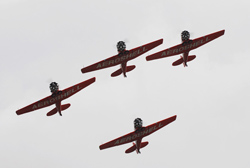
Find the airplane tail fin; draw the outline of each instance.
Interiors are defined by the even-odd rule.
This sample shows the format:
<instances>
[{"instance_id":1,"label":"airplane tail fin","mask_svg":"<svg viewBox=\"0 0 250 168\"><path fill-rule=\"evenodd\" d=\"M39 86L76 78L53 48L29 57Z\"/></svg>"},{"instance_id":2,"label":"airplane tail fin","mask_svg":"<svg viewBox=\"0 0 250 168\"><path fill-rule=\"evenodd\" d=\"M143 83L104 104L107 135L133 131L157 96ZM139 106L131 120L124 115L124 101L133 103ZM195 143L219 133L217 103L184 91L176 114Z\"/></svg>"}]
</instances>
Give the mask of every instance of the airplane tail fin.
<instances>
[{"instance_id":1,"label":"airplane tail fin","mask_svg":"<svg viewBox=\"0 0 250 168\"><path fill-rule=\"evenodd\" d=\"M122 69L121 68L111 74L111 77L115 77L120 75L121 73L122 75ZM136 66L134 65L130 66L127 66L126 68L126 72L129 72L133 70Z\"/></svg>"},{"instance_id":2,"label":"airplane tail fin","mask_svg":"<svg viewBox=\"0 0 250 168\"><path fill-rule=\"evenodd\" d=\"M183 57L181 55L181 58L172 63L172 66L177 66L183 63Z\"/></svg>"},{"instance_id":3,"label":"airplane tail fin","mask_svg":"<svg viewBox=\"0 0 250 168\"><path fill-rule=\"evenodd\" d=\"M132 146L125 151L125 153L130 153L136 150L136 144L134 143L133 142L133 146ZM140 146L140 148L142 148L148 145L148 144L147 140L146 142L142 142Z\"/></svg>"},{"instance_id":4,"label":"airplane tail fin","mask_svg":"<svg viewBox=\"0 0 250 168\"><path fill-rule=\"evenodd\" d=\"M48 111L47 116L51 116L57 113L58 112L57 108L52 109L49 113ZM69 102L68 104L65 104L61 106L61 109L62 111L65 110L70 107L70 106Z\"/></svg>"}]
</instances>

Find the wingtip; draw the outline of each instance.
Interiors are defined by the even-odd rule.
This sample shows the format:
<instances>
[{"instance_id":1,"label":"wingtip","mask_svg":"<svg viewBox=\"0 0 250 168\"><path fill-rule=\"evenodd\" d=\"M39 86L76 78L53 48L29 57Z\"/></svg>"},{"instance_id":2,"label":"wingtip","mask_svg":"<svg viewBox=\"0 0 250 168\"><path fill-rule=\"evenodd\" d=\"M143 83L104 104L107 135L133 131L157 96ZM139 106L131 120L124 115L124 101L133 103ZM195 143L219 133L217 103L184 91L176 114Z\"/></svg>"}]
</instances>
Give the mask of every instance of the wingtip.
<instances>
[{"instance_id":1,"label":"wingtip","mask_svg":"<svg viewBox=\"0 0 250 168\"><path fill-rule=\"evenodd\" d=\"M91 81L91 83L94 83L96 81L96 77L93 77L87 80Z\"/></svg>"},{"instance_id":2,"label":"wingtip","mask_svg":"<svg viewBox=\"0 0 250 168\"><path fill-rule=\"evenodd\" d=\"M146 60L149 61L154 60L154 56L152 56L156 54L153 54L148 56L147 55Z\"/></svg>"},{"instance_id":3,"label":"wingtip","mask_svg":"<svg viewBox=\"0 0 250 168\"><path fill-rule=\"evenodd\" d=\"M84 74L86 72L83 70L80 71Z\"/></svg>"},{"instance_id":4,"label":"wingtip","mask_svg":"<svg viewBox=\"0 0 250 168\"><path fill-rule=\"evenodd\" d=\"M162 45L163 42L163 38L160 39Z\"/></svg>"},{"instance_id":5,"label":"wingtip","mask_svg":"<svg viewBox=\"0 0 250 168\"><path fill-rule=\"evenodd\" d=\"M173 119L174 122L177 118L177 115L173 115L175 116L169 117Z\"/></svg>"},{"instance_id":6,"label":"wingtip","mask_svg":"<svg viewBox=\"0 0 250 168\"><path fill-rule=\"evenodd\" d=\"M99 148L101 151L103 149L102 145L100 145Z\"/></svg>"},{"instance_id":7,"label":"wingtip","mask_svg":"<svg viewBox=\"0 0 250 168\"><path fill-rule=\"evenodd\" d=\"M22 112L21 110L22 109L18 110L17 109L16 114L19 115L24 114L23 110Z\"/></svg>"},{"instance_id":8,"label":"wingtip","mask_svg":"<svg viewBox=\"0 0 250 168\"><path fill-rule=\"evenodd\" d=\"M225 33L225 29L223 29L217 32L218 33L221 35L224 35Z\"/></svg>"},{"instance_id":9,"label":"wingtip","mask_svg":"<svg viewBox=\"0 0 250 168\"><path fill-rule=\"evenodd\" d=\"M163 43L163 38L162 38L158 40L155 41L157 41L159 45Z\"/></svg>"},{"instance_id":10,"label":"wingtip","mask_svg":"<svg viewBox=\"0 0 250 168\"><path fill-rule=\"evenodd\" d=\"M225 33L225 28L223 31L223 36Z\"/></svg>"}]
</instances>

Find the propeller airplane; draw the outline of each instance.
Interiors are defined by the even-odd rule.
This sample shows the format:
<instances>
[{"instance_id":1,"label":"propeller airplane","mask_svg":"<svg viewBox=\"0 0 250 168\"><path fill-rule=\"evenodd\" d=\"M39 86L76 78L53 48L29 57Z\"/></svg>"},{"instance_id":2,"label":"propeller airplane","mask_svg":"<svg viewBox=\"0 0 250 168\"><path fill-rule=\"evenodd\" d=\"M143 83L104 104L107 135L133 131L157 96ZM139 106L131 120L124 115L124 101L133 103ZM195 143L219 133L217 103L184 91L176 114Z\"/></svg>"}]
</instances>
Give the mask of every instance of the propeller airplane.
<instances>
[{"instance_id":1,"label":"propeller airplane","mask_svg":"<svg viewBox=\"0 0 250 168\"><path fill-rule=\"evenodd\" d=\"M175 121L177 116L176 115L171 117L157 122L153 124L149 125L145 127L142 126L142 121L140 118L136 118L134 121L134 125L135 131L132 132L120 137L108 142L103 144L99 146L100 150L116 146L128 143L135 141L137 143L133 143L133 146L132 146L125 151L125 153L130 153L136 150L137 154L140 153L140 149L148 145L148 142L142 142L142 138L149 135L158 130L162 128L172 122Z\"/></svg>"},{"instance_id":2,"label":"propeller airplane","mask_svg":"<svg viewBox=\"0 0 250 168\"><path fill-rule=\"evenodd\" d=\"M89 72L106 68L114 66L120 64L121 66L121 68L111 74L111 77L115 77L118 76L123 73L124 77L128 77L126 76L126 72L132 71L136 66L135 65L127 66L127 62L139 56L156 47L161 44L162 44L163 40L164 39L159 39L159 40L146 44L136 48L130 50L126 50L126 47L125 42L121 41L118 42L117 45L118 54L96 63L86 67L82 68L80 72L85 73Z\"/></svg>"},{"instance_id":3,"label":"propeller airplane","mask_svg":"<svg viewBox=\"0 0 250 168\"><path fill-rule=\"evenodd\" d=\"M70 107L70 103L61 105L61 101L67 98L68 98L81 90L86 87L95 82L95 77L92 78L87 80L70 87L60 91L59 88L58 84L56 82L52 82L50 85L50 89L52 93L51 95L47 97L29 105L23 108L16 111L16 114L19 115L23 114L36 110L55 104L57 106L49 112L48 111L47 116L51 116L57 113L58 112L62 117L62 115L61 111L65 110Z\"/></svg>"},{"instance_id":4,"label":"propeller airplane","mask_svg":"<svg viewBox=\"0 0 250 168\"><path fill-rule=\"evenodd\" d=\"M196 58L196 56L194 55L189 55L189 53L190 51L199 47L223 35L224 35L225 30L222 30L217 32L200 37L192 40L190 39L190 35L188 31L184 31L181 33L182 43L175 46L158 52L153 54L146 57L146 60L149 61L166 57L174 56L175 55L182 54L183 52L183 56L181 56L181 58L171 64L174 66L175 66L179 65L183 63L184 67L186 67L188 62Z\"/></svg>"}]
</instances>

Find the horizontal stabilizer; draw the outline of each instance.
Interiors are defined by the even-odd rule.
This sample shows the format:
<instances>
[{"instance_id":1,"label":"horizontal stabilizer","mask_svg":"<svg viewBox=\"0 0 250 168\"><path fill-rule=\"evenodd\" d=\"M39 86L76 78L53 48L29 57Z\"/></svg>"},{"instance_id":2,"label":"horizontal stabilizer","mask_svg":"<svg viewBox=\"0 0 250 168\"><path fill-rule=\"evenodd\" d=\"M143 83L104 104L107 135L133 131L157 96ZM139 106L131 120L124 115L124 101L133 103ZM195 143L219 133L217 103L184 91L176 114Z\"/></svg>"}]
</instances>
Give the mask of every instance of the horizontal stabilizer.
<instances>
[{"instance_id":1,"label":"horizontal stabilizer","mask_svg":"<svg viewBox=\"0 0 250 168\"><path fill-rule=\"evenodd\" d=\"M129 148L124 152L126 153L130 153L136 150L136 146L134 142L133 145L133 146Z\"/></svg>"},{"instance_id":2,"label":"horizontal stabilizer","mask_svg":"<svg viewBox=\"0 0 250 168\"><path fill-rule=\"evenodd\" d=\"M136 150L136 145L137 144L133 143L133 146L132 146L125 151L125 153L130 153ZM148 144L147 140L146 142L142 142L140 145L140 148L142 148L148 145Z\"/></svg>"},{"instance_id":3,"label":"horizontal stabilizer","mask_svg":"<svg viewBox=\"0 0 250 168\"><path fill-rule=\"evenodd\" d=\"M188 59L187 62L194 60L196 57L196 55L190 55L189 57L188 55Z\"/></svg>"},{"instance_id":4,"label":"horizontal stabilizer","mask_svg":"<svg viewBox=\"0 0 250 168\"><path fill-rule=\"evenodd\" d=\"M183 57L182 57L176 61L172 63L172 66L176 66L182 64L183 62Z\"/></svg>"},{"instance_id":5,"label":"horizontal stabilizer","mask_svg":"<svg viewBox=\"0 0 250 168\"><path fill-rule=\"evenodd\" d=\"M70 107L70 103L66 104L65 104L61 106L61 109L62 111L65 110Z\"/></svg>"},{"instance_id":6,"label":"horizontal stabilizer","mask_svg":"<svg viewBox=\"0 0 250 168\"><path fill-rule=\"evenodd\" d=\"M136 66L134 65L130 65L132 66L127 66L126 68L126 72L129 72L133 70L133 68L134 70Z\"/></svg>"},{"instance_id":7,"label":"horizontal stabilizer","mask_svg":"<svg viewBox=\"0 0 250 168\"><path fill-rule=\"evenodd\" d=\"M53 109L49 112L48 111L47 116L51 116L57 113L57 109L55 108Z\"/></svg>"},{"instance_id":8,"label":"horizontal stabilizer","mask_svg":"<svg viewBox=\"0 0 250 168\"><path fill-rule=\"evenodd\" d=\"M121 68L111 74L111 77L115 77L118 76L122 74L122 69ZM127 66L126 68L126 72L133 71L131 70L135 69L136 66L134 65L130 66Z\"/></svg>"},{"instance_id":9,"label":"horizontal stabilizer","mask_svg":"<svg viewBox=\"0 0 250 168\"><path fill-rule=\"evenodd\" d=\"M140 146L140 148L142 148L148 145L148 144L147 140L146 142L142 142Z\"/></svg>"},{"instance_id":10,"label":"horizontal stabilizer","mask_svg":"<svg viewBox=\"0 0 250 168\"><path fill-rule=\"evenodd\" d=\"M121 73L122 75L122 69L121 68L111 74L111 77L115 77L120 75Z\"/></svg>"}]
</instances>

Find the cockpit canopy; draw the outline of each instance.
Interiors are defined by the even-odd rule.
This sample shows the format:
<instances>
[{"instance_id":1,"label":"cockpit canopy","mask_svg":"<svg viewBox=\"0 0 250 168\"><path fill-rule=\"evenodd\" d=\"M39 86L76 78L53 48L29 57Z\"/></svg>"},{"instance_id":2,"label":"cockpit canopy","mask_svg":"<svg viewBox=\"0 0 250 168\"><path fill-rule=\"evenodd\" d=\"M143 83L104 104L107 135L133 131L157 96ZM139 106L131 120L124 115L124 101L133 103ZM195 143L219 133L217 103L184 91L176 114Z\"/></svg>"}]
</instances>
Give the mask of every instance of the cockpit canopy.
<instances>
[{"instance_id":1,"label":"cockpit canopy","mask_svg":"<svg viewBox=\"0 0 250 168\"><path fill-rule=\"evenodd\" d=\"M59 87L57 83L56 82L52 82L52 84L51 82L49 87L51 92L54 93L58 91L59 89Z\"/></svg>"},{"instance_id":2,"label":"cockpit canopy","mask_svg":"<svg viewBox=\"0 0 250 168\"><path fill-rule=\"evenodd\" d=\"M190 36L190 33L188 31L184 30L181 34L182 41L186 41L189 40Z\"/></svg>"},{"instance_id":3,"label":"cockpit canopy","mask_svg":"<svg viewBox=\"0 0 250 168\"><path fill-rule=\"evenodd\" d=\"M142 127L143 123L142 119L140 118L136 118L134 121L134 127L135 129L140 128Z\"/></svg>"},{"instance_id":4,"label":"cockpit canopy","mask_svg":"<svg viewBox=\"0 0 250 168\"><path fill-rule=\"evenodd\" d=\"M117 48L118 52L124 51L126 48L125 42L121 41L120 40L117 44Z\"/></svg>"}]
</instances>

